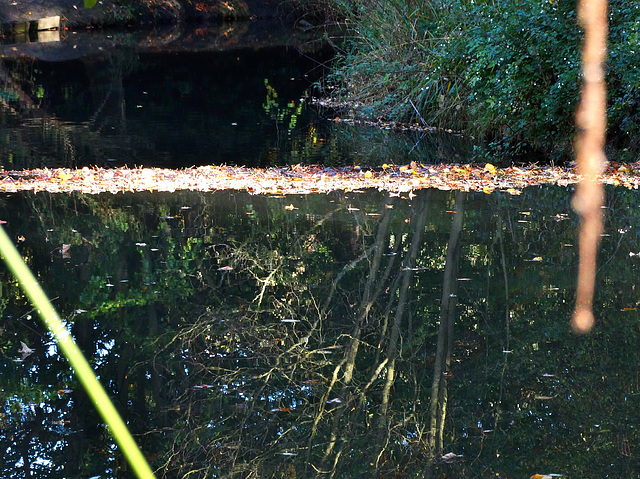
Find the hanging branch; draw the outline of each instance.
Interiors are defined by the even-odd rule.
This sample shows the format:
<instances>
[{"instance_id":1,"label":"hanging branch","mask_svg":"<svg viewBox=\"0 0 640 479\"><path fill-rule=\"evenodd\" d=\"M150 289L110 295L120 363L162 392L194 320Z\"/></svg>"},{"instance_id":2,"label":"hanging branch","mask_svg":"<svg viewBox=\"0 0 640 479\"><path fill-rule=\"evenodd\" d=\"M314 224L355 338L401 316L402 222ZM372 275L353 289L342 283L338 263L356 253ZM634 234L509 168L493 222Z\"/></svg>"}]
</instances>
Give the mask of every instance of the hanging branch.
<instances>
[{"instance_id":1,"label":"hanging branch","mask_svg":"<svg viewBox=\"0 0 640 479\"><path fill-rule=\"evenodd\" d=\"M576 305L572 320L572 326L578 333L587 333L595 323L592 308L595 280L597 248L603 227L602 208L604 201L604 189L599 180L606 160L604 149L606 122L606 89L603 64L606 55L607 39L607 13L608 9L606 0L581 0L579 7L579 17L585 29L585 37L583 49L583 82L580 106L576 115L576 121L579 131L576 144L578 169L583 179L578 185L573 201L574 210L581 215L581 227L579 237L579 267Z\"/></svg>"}]
</instances>

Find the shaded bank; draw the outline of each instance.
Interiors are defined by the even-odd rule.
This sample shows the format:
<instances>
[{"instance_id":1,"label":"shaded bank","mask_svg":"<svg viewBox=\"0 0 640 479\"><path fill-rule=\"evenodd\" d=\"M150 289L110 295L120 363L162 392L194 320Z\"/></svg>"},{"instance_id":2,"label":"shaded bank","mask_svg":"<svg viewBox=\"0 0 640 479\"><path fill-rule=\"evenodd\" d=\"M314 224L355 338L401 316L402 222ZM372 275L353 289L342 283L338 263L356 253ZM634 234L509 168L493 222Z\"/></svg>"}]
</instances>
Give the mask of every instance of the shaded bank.
<instances>
[{"instance_id":1,"label":"shaded bank","mask_svg":"<svg viewBox=\"0 0 640 479\"><path fill-rule=\"evenodd\" d=\"M5 38L6 42L0 42L0 53L3 59L10 59L27 57L50 62L58 62L85 58L91 56L104 56L119 49L134 49L138 52L145 53L171 52L171 53L224 51L234 49L254 49L268 47L292 47L308 52L313 52L322 48L325 43L323 36L314 31L303 31L295 29L278 19L264 19L256 21L236 21L229 23L208 23L204 24L174 23L155 25L142 25L134 29L82 29L78 31L54 32L44 32L49 36L42 38L42 32L32 33L35 37L30 41L18 41L14 38Z\"/></svg>"},{"instance_id":2,"label":"shaded bank","mask_svg":"<svg viewBox=\"0 0 640 479\"><path fill-rule=\"evenodd\" d=\"M0 6L0 18L3 23L16 23L36 20L43 17L61 16L65 21L65 26L71 29L88 27L125 26L148 24L174 23L183 21L190 22L261 19L268 18L284 18L293 9L288 3L274 0L230 0L226 1L212 0L170 0L152 1L148 0L134 1L110 1L102 0L98 2L72 0L61 0L42 2L34 0L24 0L20 2L3 2ZM89 9L83 7L93 4Z\"/></svg>"}]
</instances>

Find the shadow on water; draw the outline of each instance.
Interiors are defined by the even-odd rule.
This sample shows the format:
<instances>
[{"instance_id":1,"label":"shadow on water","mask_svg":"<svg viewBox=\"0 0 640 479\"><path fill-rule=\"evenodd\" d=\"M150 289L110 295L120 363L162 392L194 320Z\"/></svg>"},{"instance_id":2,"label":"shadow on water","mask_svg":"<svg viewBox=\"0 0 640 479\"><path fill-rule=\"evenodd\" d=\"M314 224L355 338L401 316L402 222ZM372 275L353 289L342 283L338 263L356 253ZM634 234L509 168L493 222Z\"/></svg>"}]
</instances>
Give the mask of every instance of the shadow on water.
<instances>
[{"instance_id":1,"label":"shadow on water","mask_svg":"<svg viewBox=\"0 0 640 479\"><path fill-rule=\"evenodd\" d=\"M372 191L301 196L253 196L240 192L104 195L15 194L0 199L6 226L118 405L160 477L329 477L528 477L535 473L563 474L567 477L632 477L638 466L638 337L638 297L633 287L638 267L637 199L633 191L611 188L607 193L608 211L596 300L598 326L592 335L577 338L568 327L574 298L577 218L571 213L567 188L526 189L521 196L422 191L411 197ZM125 477L125 466L76 381L6 271L2 270L0 379L5 396L1 417L2 475L9 477Z\"/></svg>"},{"instance_id":2,"label":"shadow on water","mask_svg":"<svg viewBox=\"0 0 640 479\"><path fill-rule=\"evenodd\" d=\"M145 32L86 32L70 36L53 47L47 42L3 47L7 54L0 67L0 150L4 169L21 169L41 167L128 166L186 167L210 164L224 164L262 167L300 163L334 165L354 164L378 166L385 163L464 161L469 149L455 136L436 133L400 133L332 123L326 111L319 112L308 104L333 52L322 37L288 33L259 26L254 23L158 30L153 35Z\"/></svg>"}]
</instances>

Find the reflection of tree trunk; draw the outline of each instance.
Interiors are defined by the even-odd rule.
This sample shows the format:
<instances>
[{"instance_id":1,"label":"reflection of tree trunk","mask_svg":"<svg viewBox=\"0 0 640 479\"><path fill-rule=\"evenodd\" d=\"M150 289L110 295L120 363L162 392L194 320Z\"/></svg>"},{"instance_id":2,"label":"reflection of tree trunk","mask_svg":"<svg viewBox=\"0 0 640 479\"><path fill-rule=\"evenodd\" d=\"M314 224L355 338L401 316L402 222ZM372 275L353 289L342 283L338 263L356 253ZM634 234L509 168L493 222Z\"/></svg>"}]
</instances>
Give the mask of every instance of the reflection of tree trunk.
<instances>
[{"instance_id":1,"label":"reflection of tree trunk","mask_svg":"<svg viewBox=\"0 0 640 479\"><path fill-rule=\"evenodd\" d=\"M398 267L395 256L391 257L383 272L380 272L383 257L389 242L390 216L388 212L379 225L374 245L374 253L371 259L369 273L365 285L349 346L341 363L334 373L334 384L339 367L344 365L342 404L334 413L331 432L322 462L322 473L330 476L336 473L338 460L342 451L339 447L340 427L349 421L343 418L346 412L354 412L354 406L350 403L354 396L346 391L354 376L355 364L363 328L368 321L371 309L382 293L390 289L389 300L384 317L395 311L389 334L383 336L388 338L381 364L377 364L380 359L378 355L372 366L371 379L359 392L361 406L366 408L366 392L386 367L386 380L382 395L379 426L385 428L388 424L388 411L390 404L391 392L395 379L395 368L401 336L402 322L406 315L406 307L409 297L414 268L422 245L422 239L427 217L429 194L417 201L415 213L412 217L411 230L407 253L404 259L401 270L394 281L392 287L388 288L388 281L392 271ZM397 232L396 246L401 249L400 243L407 244L400 240L401 232ZM323 404L330 396L324 395ZM382 326L386 331L386 323Z\"/></svg>"},{"instance_id":2,"label":"reflection of tree trunk","mask_svg":"<svg viewBox=\"0 0 640 479\"><path fill-rule=\"evenodd\" d=\"M68 446L65 451L68 462L69 472L73 474L81 473L85 466L84 462L88 447L98 428L95 422L95 411L92 401L82 387L73 391L73 408L70 412L70 420L77 432L67 437ZM77 315L72 328L72 334L79 348L89 361L94 351L93 330L93 319L83 315Z\"/></svg>"},{"instance_id":3,"label":"reflection of tree trunk","mask_svg":"<svg viewBox=\"0 0 640 479\"><path fill-rule=\"evenodd\" d=\"M395 368L397 345L399 339L401 322L405 312L405 306L407 302L417 256L422 245L422 236L425 228L429 196L423 196L422 204L419 205L416 215L413 217L412 226L411 242L409 252L405 258L400 276L401 280L398 303L395 310L394 321L391 330L386 357L388 361L386 380L383 390L380 408L380 426L386 425L388 412L390 394L391 388L395 379Z\"/></svg>"},{"instance_id":4,"label":"reflection of tree trunk","mask_svg":"<svg viewBox=\"0 0 640 479\"><path fill-rule=\"evenodd\" d=\"M388 238L391 218L390 210L385 208L385 213L379 225L374 245L366 251L367 256L373 251L373 256L370 262L369 272L360 304L348 346L343 359L335 368L332 381L321 401L317 415L314 421L311 437L315 434L316 428L324 412L326 403L329 399L333 388L339 377L340 370L343 370L342 378L343 400L347 399L346 389L351 383L362 332L362 327L367 321L372 307L384 288L390 269L388 267L383 274L382 278L377 278ZM327 464L329 458L332 453L337 442L341 418L346 406L335 412L331 434L323 458L323 464ZM340 452L338 452L334 460L333 474L335 472L335 468ZM332 292L334 291L337 281L333 283ZM328 310L328 302L323 309Z\"/></svg>"},{"instance_id":5,"label":"reflection of tree trunk","mask_svg":"<svg viewBox=\"0 0 640 479\"><path fill-rule=\"evenodd\" d=\"M97 106L95 111L90 120L90 130L97 131L112 129L119 133L124 133L126 130L126 112L125 108L126 104L123 83L123 77L127 68L128 55L123 53L122 55L115 55L109 58L109 67L107 70L110 76L109 89L105 92L98 88L94 89L101 92L102 96L96 99ZM85 66L88 71L97 66L94 62L85 61Z\"/></svg>"},{"instance_id":6,"label":"reflection of tree trunk","mask_svg":"<svg viewBox=\"0 0 640 479\"><path fill-rule=\"evenodd\" d=\"M501 262L505 291L505 342L503 347L503 351L508 351L510 348L510 320L509 297L509 285L507 271L506 258L502 231L503 229L502 218L498 215L497 238L499 242L501 257ZM508 354L504 354L504 362L500 378L500 383L499 396L496 405L496 411L494 423L494 430L498 429L498 424L501 417L502 400L504 389L504 380L508 365Z\"/></svg>"},{"instance_id":7,"label":"reflection of tree trunk","mask_svg":"<svg viewBox=\"0 0 640 479\"><path fill-rule=\"evenodd\" d=\"M128 385L130 381L128 377L130 373L133 359L133 345L129 342L125 340L121 340L118 349L118 361L115 368L115 376L114 381L117 389L116 396L120 413L124 416L127 409L129 394L129 389ZM125 308L121 308L118 312L120 316L119 321L120 324L126 324L126 314L127 312Z\"/></svg>"},{"instance_id":8,"label":"reflection of tree trunk","mask_svg":"<svg viewBox=\"0 0 640 479\"><path fill-rule=\"evenodd\" d=\"M460 251L460 240L463 227L465 192L457 192L455 202L455 214L453 220L448 243L444 275L440 317L434 374L431 393L429 446L433 456L441 454L443 449L443 439L444 423L446 415L447 395L446 374L449 370L453 343L453 336L455 320L455 308L457 300L457 274Z\"/></svg>"},{"instance_id":9,"label":"reflection of tree trunk","mask_svg":"<svg viewBox=\"0 0 640 479\"><path fill-rule=\"evenodd\" d=\"M346 357L347 360L344 375L344 383L348 385L351 381L355 364L355 360L360 343L361 329L362 324L367 321L372 306L379 296L382 290L390 271L389 266L386 270L382 278L378 280L378 273L388 237L391 215L387 208L378 229L375 241L374 254L370 265L369 272L365 288L359 308L359 313L352 334L352 339ZM393 264L393 260L389 264Z\"/></svg>"},{"instance_id":10,"label":"reflection of tree trunk","mask_svg":"<svg viewBox=\"0 0 640 479\"><path fill-rule=\"evenodd\" d=\"M166 408L168 403L166 393L166 386L164 373L165 369L155 355L151 361L150 372L151 391L156 405L156 409L159 414L158 423L159 427L167 427L169 424L168 412ZM157 328L158 321L155 302L147 305L148 315L148 330L149 338L156 339L158 333Z\"/></svg>"},{"instance_id":11,"label":"reflection of tree trunk","mask_svg":"<svg viewBox=\"0 0 640 479\"><path fill-rule=\"evenodd\" d=\"M26 477L34 477L34 472L32 468L32 464L31 457L29 453L32 445L32 440L37 439L42 434L43 424L45 420L45 416L42 407L36 406L35 409L35 417L31 420L25 422L23 429L25 432L24 436L20 442L16 440L15 444L21 452L23 464L23 470Z\"/></svg>"}]
</instances>

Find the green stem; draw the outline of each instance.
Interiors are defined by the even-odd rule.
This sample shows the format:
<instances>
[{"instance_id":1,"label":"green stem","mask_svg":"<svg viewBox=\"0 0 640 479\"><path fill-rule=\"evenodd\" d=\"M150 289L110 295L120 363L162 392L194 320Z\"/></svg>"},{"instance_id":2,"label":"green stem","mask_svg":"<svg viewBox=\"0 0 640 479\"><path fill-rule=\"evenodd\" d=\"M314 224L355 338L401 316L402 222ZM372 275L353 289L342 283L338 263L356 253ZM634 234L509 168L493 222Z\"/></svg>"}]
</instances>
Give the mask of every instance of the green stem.
<instances>
[{"instance_id":1,"label":"green stem","mask_svg":"<svg viewBox=\"0 0 640 479\"><path fill-rule=\"evenodd\" d=\"M73 368L81 383L105 422L109 427L117 443L136 475L140 479L155 478L153 473L122 419L102 386L95 376L91 367L77 346L44 292L4 229L0 226L0 251L6 264L33 305L38 311L43 321L53 334L58 346Z\"/></svg>"}]
</instances>

